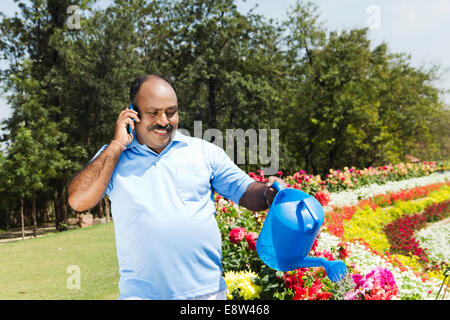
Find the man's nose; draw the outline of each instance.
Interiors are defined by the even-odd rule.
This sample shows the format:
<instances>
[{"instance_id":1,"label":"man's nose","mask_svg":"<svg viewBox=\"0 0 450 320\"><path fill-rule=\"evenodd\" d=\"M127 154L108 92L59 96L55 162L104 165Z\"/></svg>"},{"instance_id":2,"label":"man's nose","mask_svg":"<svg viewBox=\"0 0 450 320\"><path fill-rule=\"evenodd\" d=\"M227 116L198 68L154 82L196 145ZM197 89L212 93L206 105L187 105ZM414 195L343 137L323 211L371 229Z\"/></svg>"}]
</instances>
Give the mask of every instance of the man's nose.
<instances>
[{"instance_id":1,"label":"man's nose","mask_svg":"<svg viewBox=\"0 0 450 320\"><path fill-rule=\"evenodd\" d=\"M157 121L158 125L160 125L162 127L166 127L169 123L169 121L166 114L165 113L161 113L161 114Z\"/></svg>"}]
</instances>

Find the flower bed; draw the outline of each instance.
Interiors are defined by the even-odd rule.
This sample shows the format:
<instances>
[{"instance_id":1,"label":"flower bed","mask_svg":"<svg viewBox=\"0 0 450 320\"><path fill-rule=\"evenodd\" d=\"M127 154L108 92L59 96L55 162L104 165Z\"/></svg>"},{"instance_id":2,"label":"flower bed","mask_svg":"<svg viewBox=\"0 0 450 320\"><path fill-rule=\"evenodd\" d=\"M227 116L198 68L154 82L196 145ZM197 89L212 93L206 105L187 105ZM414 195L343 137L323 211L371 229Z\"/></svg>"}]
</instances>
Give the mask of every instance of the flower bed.
<instances>
[{"instance_id":1,"label":"flower bed","mask_svg":"<svg viewBox=\"0 0 450 320\"><path fill-rule=\"evenodd\" d=\"M384 209L378 207L374 210L367 206L357 210L350 220L344 222L344 240L357 239L362 238L370 244L375 249L382 252L388 251L390 246L389 242L383 231L383 227L396 220L404 215L410 215L421 212L430 205L443 202L450 198L450 186L444 185L440 190L430 193L429 197L416 201L397 202L392 208Z\"/></svg>"},{"instance_id":2,"label":"flower bed","mask_svg":"<svg viewBox=\"0 0 450 320\"><path fill-rule=\"evenodd\" d=\"M378 195L389 193L393 193L418 187L441 183L445 183L446 181L450 181L450 171L445 173L435 173L427 176L400 181L390 181L383 185L374 184L356 189L339 192L330 194L330 201L327 210L330 210L333 206L336 207L351 206L357 204L360 200L372 198Z\"/></svg>"},{"instance_id":3,"label":"flower bed","mask_svg":"<svg viewBox=\"0 0 450 320\"><path fill-rule=\"evenodd\" d=\"M330 172L327 176L325 181L328 189L331 192L338 192L342 190L352 189L371 184L384 184L390 181L398 181L415 177L419 177L433 173L436 169L436 163L424 161L423 163L414 164L410 163L402 163L395 165L388 164L390 165L375 167L370 167L360 170L353 167L349 169L346 166L343 171L330 169Z\"/></svg>"},{"instance_id":4,"label":"flower bed","mask_svg":"<svg viewBox=\"0 0 450 320\"><path fill-rule=\"evenodd\" d=\"M358 209L361 209L367 206L374 210L381 206L385 206L388 204L394 204L400 200L404 201L408 200L417 199L421 197L428 196L431 191L436 191L445 184L443 183L437 183L425 186L417 187L407 191L401 191L394 193L389 193L378 195L368 199L360 200L356 205L340 207L332 206L328 206L325 217L324 226L328 231L337 236L342 238L344 235L344 228L343 226L344 220L350 220Z\"/></svg>"},{"instance_id":5,"label":"flower bed","mask_svg":"<svg viewBox=\"0 0 450 320\"><path fill-rule=\"evenodd\" d=\"M439 170L436 166L436 162L429 162L425 161L421 163L402 163L395 165L390 165L375 167L370 167L362 169L351 168L345 167L344 170L338 170L330 169L329 173L324 176L308 174L305 170L300 170L292 174L288 174L284 177L284 172L280 171L276 174L281 177L293 188L300 189L309 194L314 194L321 189L325 189L333 193L348 190L352 190L375 184L382 185L391 182L396 182L408 179L428 176ZM249 174L254 180L264 182L267 180L262 170L257 170L257 173L251 172Z\"/></svg>"},{"instance_id":6,"label":"flower bed","mask_svg":"<svg viewBox=\"0 0 450 320\"><path fill-rule=\"evenodd\" d=\"M449 239L450 231L450 223L442 224L437 223L422 229L415 233L415 238L421 248L423 248L428 253L428 258L432 264L443 265L448 265L449 261L450 253L450 243Z\"/></svg>"},{"instance_id":7,"label":"flower bed","mask_svg":"<svg viewBox=\"0 0 450 320\"><path fill-rule=\"evenodd\" d=\"M450 174L430 174L432 171L421 171L426 176L413 178L399 182L388 182L386 177L378 180L387 188L368 186L358 188L346 193L358 194L359 200L342 207L326 204L335 203L339 193L328 193L327 182L318 177L312 177L301 171L285 178L293 177L304 180L295 182L292 186L314 195L327 210L324 225L309 255L331 259L342 259L348 267L349 272L340 282L334 283L326 277L324 268L302 268L285 273L273 270L261 262L255 250L258 235L268 211L252 212L216 195L217 217L223 240L223 264L224 276L228 286L228 299L293 299L312 300L329 299L333 300L354 299L433 299L439 289L443 278L440 272L424 268L424 257L428 257L429 261L445 260L442 252L436 252L432 255L425 244L443 243L444 239L432 239L429 232L422 237L423 242L417 243L417 247L427 254L422 256L411 247L411 251L396 251L392 246L392 238L382 231L390 224L398 226L411 226L410 230L416 230L431 221L437 221L443 218L442 204L450 198L450 184L446 182ZM250 175L257 181L268 181L262 172ZM393 172L395 166L381 170ZM370 192L360 192L366 188L372 188ZM410 239L414 239L414 231L409 233ZM414 241L419 241L418 234Z\"/></svg>"},{"instance_id":8,"label":"flower bed","mask_svg":"<svg viewBox=\"0 0 450 320\"><path fill-rule=\"evenodd\" d=\"M419 230L425 227L427 222L435 222L443 219L450 215L450 201L445 201L445 202L433 204L429 206L421 213L404 216L390 223L384 227L384 231L389 239L391 245L389 250L392 252L399 253L405 255L415 255L424 263L428 263L429 261L427 250L421 247L419 241L415 238L414 233ZM439 258L441 266L437 264L436 259L433 259L435 264L428 268L430 268L439 270L446 266L447 262ZM447 243L442 243L443 248L448 247L450 244L447 238ZM424 237L422 235L422 241L426 241Z\"/></svg>"}]
</instances>

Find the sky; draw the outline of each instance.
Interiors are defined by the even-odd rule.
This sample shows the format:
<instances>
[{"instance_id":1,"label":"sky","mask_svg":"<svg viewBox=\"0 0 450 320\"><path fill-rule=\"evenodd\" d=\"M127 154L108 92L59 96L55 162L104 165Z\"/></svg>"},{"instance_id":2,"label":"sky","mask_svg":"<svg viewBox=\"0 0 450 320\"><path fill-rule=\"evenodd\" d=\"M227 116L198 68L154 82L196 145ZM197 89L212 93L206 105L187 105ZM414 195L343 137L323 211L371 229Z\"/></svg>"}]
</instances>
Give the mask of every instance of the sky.
<instances>
[{"instance_id":1,"label":"sky","mask_svg":"<svg viewBox=\"0 0 450 320\"><path fill-rule=\"evenodd\" d=\"M434 85L443 89L450 89L450 0L315 0L311 0L318 8L323 25L327 30L341 31L346 29L366 27L370 28L369 36L374 46L386 41L391 52L411 54L411 64L416 67L429 66L436 64L441 66L441 79ZM238 9L244 13L257 5L255 12L277 20L285 20L289 14L289 9L295 5L296 0L237 0ZM1 0L0 9L6 16L12 16L18 9L13 0ZM2 94L0 98L0 120L9 117L11 110L4 99ZM98 5L102 7L111 2L110 0L100 0ZM450 104L450 93L443 96L445 103ZM5 62L0 62L1 69L6 66Z\"/></svg>"}]
</instances>

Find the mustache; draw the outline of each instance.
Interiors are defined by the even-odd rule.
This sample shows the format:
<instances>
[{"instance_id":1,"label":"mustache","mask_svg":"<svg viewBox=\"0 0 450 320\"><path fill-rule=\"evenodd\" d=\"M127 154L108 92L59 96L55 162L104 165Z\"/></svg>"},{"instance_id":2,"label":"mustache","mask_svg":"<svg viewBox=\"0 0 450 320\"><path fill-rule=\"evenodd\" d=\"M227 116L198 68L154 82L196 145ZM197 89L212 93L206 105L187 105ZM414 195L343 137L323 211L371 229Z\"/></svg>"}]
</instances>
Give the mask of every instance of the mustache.
<instances>
[{"instance_id":1,"label":"mustache","mask_svg":"<svg viewBox=\"0 0 450 320\"><path fill-rule=\"evenodd\" d=\"M169 124L167 126L163 127L159 126L161 125L156 125L146 128L150 131L155 130L153 129L160 130L165 130L169 131L173 129L173 126Z\"/></svg>"}]
</instances>

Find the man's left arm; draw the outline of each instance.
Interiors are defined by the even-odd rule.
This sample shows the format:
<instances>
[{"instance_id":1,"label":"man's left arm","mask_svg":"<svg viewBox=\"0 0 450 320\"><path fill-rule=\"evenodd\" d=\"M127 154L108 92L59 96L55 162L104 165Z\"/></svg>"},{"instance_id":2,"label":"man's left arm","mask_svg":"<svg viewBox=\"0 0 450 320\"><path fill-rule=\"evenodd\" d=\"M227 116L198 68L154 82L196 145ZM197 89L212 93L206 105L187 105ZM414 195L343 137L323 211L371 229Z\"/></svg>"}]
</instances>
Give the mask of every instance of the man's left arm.
<instances>
[{"instance_id":1,"label":"man's left arm","mask_svg":"<svg viewBox=\"0 0 450 320\"><path fill-rule=\"evenodd\" d=\"M274 188L271 188L272 184L276 181L287 187L287 185L282 179L273 176L269 177L267 182L259 182L255 181L250 177L233 162L224 151L224 150L213 144L208 144L213 171L212 186L219 194L248 209L254 211L259 211L266 210L272 202L277 192Z\"/></svg>"},{"instance_id":2,"label":"man's left arm","mask_svg":"<svg viewBox=\"0 0 450 320\"><path fill-rule=\"evenodd\" d=\"M274 176L270 176L267 182L255 182L249 185L247 189L240 199L239 204L240 205L250 210L255 211L259 211L266 210L272 203L274 198L277 193L277 190L271 187L274 182L278 182L287 188L287 184L283 180L279 178Z\"/></svg>"}]
</instances>

